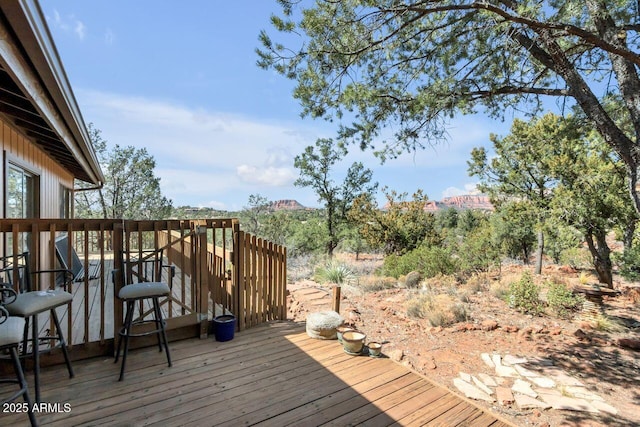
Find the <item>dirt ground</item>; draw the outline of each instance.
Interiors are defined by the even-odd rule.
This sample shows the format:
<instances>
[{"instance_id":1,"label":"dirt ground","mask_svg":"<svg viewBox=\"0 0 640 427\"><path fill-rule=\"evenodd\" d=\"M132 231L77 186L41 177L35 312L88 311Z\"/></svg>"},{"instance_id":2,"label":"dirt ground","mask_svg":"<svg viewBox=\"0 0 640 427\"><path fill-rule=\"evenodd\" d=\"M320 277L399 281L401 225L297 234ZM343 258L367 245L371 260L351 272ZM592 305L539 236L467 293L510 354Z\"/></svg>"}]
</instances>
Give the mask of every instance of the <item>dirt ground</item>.
<instances>
[{"instance_id":1,"label":"dirt ground","mask_svg":"<svg viewBox=\"0 0 640 427\"><path fill-rule=\"evenodd\" d=\"M478 405L486 408L519 426L640 426L640 350L621 345L620 338L640 340L640 289L636 285L617 281L613 286L622 292L614 297L605 297L604 308L607 317L624 326L615 332L603 332L577 315L569 321L548 315L533 316L520 313L485 289L475 290L464 298L469 320L444 327L433 327L428 320L407 315L407 304L419 291L399 286L375 291L366 291L354 286L343 285L340 312L346 321L367 334L367 340L384 342L383 353L459 394L452 381L462 372L473 374L489 372L481 357L482 353L547 358L569 375L578 379L592 392L597 394L616 409L617 413L572 411L552 409L521 409L515 404L504 405L494 402L477 401ZM308 313L325 309L331 300L331 284L322 285L308 279L296 281L289 286L290 319L304 320ZM566 284L578 279L577 272L556 267L548 267L544 272L545 277L564 278ZM517 266L516 271L502 272L500 276L520 274Z\"/></svg>"}]
</instances>

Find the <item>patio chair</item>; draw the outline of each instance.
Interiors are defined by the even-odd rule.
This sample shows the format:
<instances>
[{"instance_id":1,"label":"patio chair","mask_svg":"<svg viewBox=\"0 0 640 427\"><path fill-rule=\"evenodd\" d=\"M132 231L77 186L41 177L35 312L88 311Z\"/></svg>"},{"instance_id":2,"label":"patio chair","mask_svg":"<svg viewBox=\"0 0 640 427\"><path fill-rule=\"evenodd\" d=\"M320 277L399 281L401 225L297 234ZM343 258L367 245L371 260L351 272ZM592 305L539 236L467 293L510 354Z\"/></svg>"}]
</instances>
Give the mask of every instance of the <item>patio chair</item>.
<instances>
[{"instance_id":1,"label":"patio chair","mask_svg":"<svg viewBox=\"0 0 640 427\"><path fill-rule=\"evenodd\" d=\"M168 366L172 366L166 331L166 322L163 318L160 301L160 297L169 297L171 292L170 286L165 282L161 281L161 274L163 266L162 261L162 250L159 255L151 253L140 258L129 258L122 263L125 267L125 279L133 280L137 277L138 283L130 283L122 287L119 292L118 297L125 302L126 306L124 323L119 332L119 338L114 363L118 362L123 341L124 345L119 381L123 380L130 338L146 336L156 334L158 341L159 351L165 350ZM151 300L153 319L145 321L144 300ZM155 330L133 333L133 328L144 324L154 324ZM139 317L134 320L134 314L136 305L140 310Z\"/></svg>"},{"instance_id":2,"label":"patio chair","mask_svg":"<svg viewBox=\"0 0 640 427\"><path fill-rule=\"evenodd\" d=\"M62 289L34 290L32 280L39 275L44 274L58 275L62 273L66 276L64 287L73 280L72 274L69 270L57 269L31 271L29 251L0 258L0 274L3 282L0 286L17 288L17 296L14 302L5 307L11 316L22 317L25 321L22 344L21 358L31 357L33 362L35 389L35 399L37 403L41 403L40 388L40 351L49 351L58 346L61 350L71 379L74 375L61 326L55 309L71 302L74 296ZM40 335L38 318L40 314L49 311L58 335L51 335L49 330L46 335ZM40 341L50 342L49 349L40 349ZM31 324L31 335L28 333ZM57 341L56 345L50 344Z\"/></svg>"},{"instance_id":3,"label":"patio chair","mask_svg":"<svg viewBox=\"0 0 640 427\"><path fill-rule=\"evenodd\" d=\"M18 397L22 396L24 401L27 406L26 411L28 414L30 422L33 427L37 426L37 422L33 410L33 404L28 391L28 385L23 372L18 353L18 348L22 341L25 322L24 318L18 317L11 317L4 305L12 303L16 300L17 294L13 289L5 288L0 288L0 353L8 352L13 365L16 378L0 378L0 383L19 384L19 390L0 402L3 408L8 403L15 401Z\"/></svg>"}]
</instances>

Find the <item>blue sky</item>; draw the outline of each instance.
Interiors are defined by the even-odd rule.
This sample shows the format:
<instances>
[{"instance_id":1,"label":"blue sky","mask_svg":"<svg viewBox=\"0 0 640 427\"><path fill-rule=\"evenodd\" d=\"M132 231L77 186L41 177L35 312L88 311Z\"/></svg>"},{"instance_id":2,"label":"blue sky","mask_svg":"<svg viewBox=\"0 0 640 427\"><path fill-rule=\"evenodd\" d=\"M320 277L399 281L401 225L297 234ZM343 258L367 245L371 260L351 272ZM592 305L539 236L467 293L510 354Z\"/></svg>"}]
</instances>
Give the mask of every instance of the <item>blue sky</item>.
<instances>
[{"instance_id":1,"label":"blue sky","mask_svg":"<svg viewBox=\"0 0 640 427\"><path fill-rule=\"evenodd\" d=\"M173 201L174 206L188 205L233 210L245 208L250 194L259 194L270 200L295 199L305 206L319 206L313 190L293 186L298 174L292 160L319 137L332 138L337 126L320 120L300 119L300 106L291 95L294 83L277 74L257 68L255 49L259 45L258 36L261 29L270 30L269 16L280 11L275 0L218 1L196 0L181 2L162 0L41 0L41 6L85 121L94 123L110 145L145 147L156 160L156 175L160 177L163 193ZM455 118L449 125L449 143L380 164L371 154L354 150L336 170L336 181L342 180L341 172L354 161L361 161L374 172L373 180L399 192L411 193L420 188L434 201L447 196L473 193L476 181L466 175L467 161L474 146L489 146L489 133L507 134L510 122L498 122L479 116Z\"/></svg>"}]
</instances>

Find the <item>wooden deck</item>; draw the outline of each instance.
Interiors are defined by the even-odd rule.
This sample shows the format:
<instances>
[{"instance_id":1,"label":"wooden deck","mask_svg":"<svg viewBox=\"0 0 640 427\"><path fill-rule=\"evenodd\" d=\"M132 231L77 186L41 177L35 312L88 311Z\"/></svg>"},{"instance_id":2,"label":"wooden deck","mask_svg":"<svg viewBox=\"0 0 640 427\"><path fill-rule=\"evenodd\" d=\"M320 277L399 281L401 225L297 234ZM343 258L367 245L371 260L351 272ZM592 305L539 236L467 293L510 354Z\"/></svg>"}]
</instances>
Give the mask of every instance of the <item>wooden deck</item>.
<instances>
[{"instance_id":1,"label":"wooden deck","mask_svg":"<svg viewBox=\"0 0 640 427\"><path fill-rule=\"evenodd\" d=\"M304 331L304 325L287 322L279 322L256 327L237 334L233 340L220 343L210 338L205 340L191 339L170 343L173 367L167 367L164 355L155 347L130 351L124 382L117 382L119 367L106 357L74 362L75 378L69 379L63 366L43 368L42 401L51 404L69 404L70 411L41 413L37 417L42 426L99 425L135 426L144 425L171 426L228 426L251 425L279 426L354 425L381 426L393 425L488 426L505 426L510 425L447 390L385 358L346 355L337 341L322 341L309 338ZM0 414L0 425L28 425L27 414ZM0 396L7 396L7 385L0 385ZM29 382L33 380L32 374L28 373Z\"/></svg>"}]
</instances>

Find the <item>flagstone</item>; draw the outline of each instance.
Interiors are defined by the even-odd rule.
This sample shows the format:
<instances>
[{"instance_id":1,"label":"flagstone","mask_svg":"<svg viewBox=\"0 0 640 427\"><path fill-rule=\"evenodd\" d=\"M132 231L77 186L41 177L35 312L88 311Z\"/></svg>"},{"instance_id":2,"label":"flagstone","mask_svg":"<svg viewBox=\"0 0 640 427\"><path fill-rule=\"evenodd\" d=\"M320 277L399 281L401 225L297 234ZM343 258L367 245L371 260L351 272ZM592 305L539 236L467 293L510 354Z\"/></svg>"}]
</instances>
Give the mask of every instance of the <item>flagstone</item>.
<instances>
[{"instance_id":1,"label":"flagstone","mask_svg":"<svg viewBox=\"0 0 640 427\"><path fill-rule=\"evenodd\" d=\"M495 368L495 365L491 357L488 353L482 353L481 356L482 359L487 366L491 368Z\"/></svg>"},{"instance_id":2,"label":"flagstone","mask_svg":"<svg viewBox=\"0 0 640 427\"><path fill-rule=\"evenodd\" d=\"M565 386L564 389L565 391L575 397L582 398L589 400L594 400L605 401L602 397L596 394L591 392L584 387L574 386Z\"/></svg>"},{"instance_id":3,"label":"flagstone","mask_svg":"<svg viewBox=\"0 0 640 427\"><path fill-rule=\"evenodd\" d=\"M508 354L503 357L503 363L509 365L514 365L527 363L528 361L526 358L513 356L513 355Z\"/></svg>"},{"instance_id":4,"label":"flagstone","mask_svg":"<svg viewBox=\"0 0 640 427\"><path fill-rule=\"evenodd\" d=\"M523 394L534 398L537 397L537 392L533 391L531 383L518 378L514 382L512 389L515 393Z\"/></svg>"},{"instance_id":5,"label":"flagstone","mask_svg":"<svg viewBox=\"0 0 640 427\"><path fill-rule=\"evenodd\" d=\"M520 394L515 394L514 397L516 403L520 409L537 409L535 408L543 409L547 409L551 407L551 405L545 402L541 401L529 396Z\"/></svg>"},{"instance_id":6,"label":"flagstone","mask_svg":"<svg viewBox=\"0 0 640 427\"><path fill-rule=\"evenodd\" d=\"M453 382L457 389L461 392L468 398L479 400L484 400L490 402L494 402L495 400L494 398L481 390L477 387L459 378L454 378Z\"/></svg>"},{"instance_id":7,"label":"flagstone","mask_svg":"<svg viewBox=\"0 0 640 427\"><path fill-rule=\"evenodd\" d=\"M476 377L475 376L471 376L471 378L474 384L481 390L490 395L494 394L493 390L486 385Z\"/></svg>"},{"instance_id":8,"label":"flagstone","mask_svg":"<svg viewBox=\"0 0 640 427\"><path fill-rule=\"evenodd\" d=\"M492 360L496 368L499 366L502 366L501 360L501 356L498 354L493 354L491 357Z\"/></svg>"},{"instance_id":9,"label":"flagstone","mask_svg":"<svg viewBox=\"0 0 640 427\"><path fill-rule=\"evenodd\" d=\"M497 387L498 385L495 379L489 375L484 373L479 373L478 376L481 381L487 386L492 387Z\"/></svg>"},{"instance_id":10,"label":"flagstone","mask_svg":"<svg viewBox=\"0 0 640 427\"><path fill-rule=\"evenodd\" d=\"M535 372L528 369L524 367L519 364L514 365L514 367L519 374L524 377L538 377L541 375L537 372Z\"/></svg>"},{"instance_id":11,"label":"flagstone","mask_svg":"<svg viewBox=\"0 0 640 427\"><path fill-rule=\"evenodd\" d=\"M531 377L527 379L539 387L548 388L552 388L556 386L556 383L551 378L545 377Z\"/></svg>"},{"instance_id":12,"label":"flagstone","mask_svg":"<svg viewBox=\"0 0 640 427\"><path fill-rule=\"evenodd\" d=\"M553 409L576 411L586 412L590 412L594 413L599 411L594 406L584 399L570 397L562 395L558 396L554 396L547 394L541 394L540 396L542 400L551 405Z\"/></svg>"},{"instance_id":13,"label":"flagstone","mask_svg":"<svg viewBox=\"0 0 640 427\"><path fill-rule=\"evenodd\" d=\"M496 366L495 370L497 375L503 377L509 377L518 378L519 376L517 372L513 367L500 365Z\"/></svg>"},{"instance_id":14,"label":"flagstone","mask_svg":"<svg viewBox=\"0 0 640 427\"><path fill-rule=\"evenodd\" d=\"M499 404L505 406L511 405L514 401L514 396L511 390L511 389L504 387L497 387L496 390L496 397Z\"/></svg>"},{"instance_id":15,"label":"flagstone","mask_svg":"<svg viewBox=\"0 0 640 427\"><path fill-rule=\"evenodd\" d=\"M472 379L471 380L471 375L467 373L463 372L459 372L459 377L463 380L469 383L471 383Z\"/></svg>"},{"instance_id":16,"label":"flagstone","mask_svg":"<svg viewBox=\"0 0 640 427\"><path fill-rule=\"evenodd\" d=\"M590 403L599 411L610 413L608 414L616 415L618 414L618 410L614 407L603 401L595 400Z\"/></svg>"}]
</instances>

